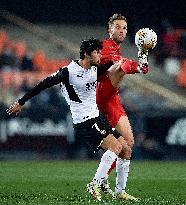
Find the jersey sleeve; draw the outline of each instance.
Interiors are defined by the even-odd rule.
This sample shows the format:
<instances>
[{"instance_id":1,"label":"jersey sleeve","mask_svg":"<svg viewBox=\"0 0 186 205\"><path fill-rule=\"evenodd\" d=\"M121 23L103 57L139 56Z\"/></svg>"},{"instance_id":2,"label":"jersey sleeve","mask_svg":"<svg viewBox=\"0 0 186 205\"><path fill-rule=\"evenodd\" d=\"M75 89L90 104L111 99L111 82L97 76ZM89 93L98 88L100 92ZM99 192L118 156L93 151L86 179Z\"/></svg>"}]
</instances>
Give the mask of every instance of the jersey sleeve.
<instances>
[{"instance_id":1,"label":"jersey sleeve","mask_svg":"<svg viewBox=\"0 0 186 205\"><path fill-rule=\"evenodd\" d=\"M99 66L98 67L97 72L97 76L98 78L108 70L113 64L113 62L111 61L106 62L108 63L102 64Z\"/></svg>"},{"instance_id":2,"label":"jersey sleeve","mask_svg":"<svg viewBox=\"0 0 186 205\"><path fill-rule=\"evenodd\" d=\"M68 73L68 69L66 66L65 68L61 68L56 72L49 76L43 80L41 81L29 91L22 97L18 100L18 103L21 105L23 105L29 100L33 97L37 95L41 92L47 89L64 81L66 76L67 71Z\"/></svg>"},{"instance_id":3,"label":"jersey sleeve","mask_svg":"<svg viewBox=\"0 0 186 205\"><path fill-rule=\"evenodd\" d=\"M113 63L122 59L119 46L115 43L113 39L107 39L103 40L103 49L101 51L101 63L99 67L98 68L98 81L99 81L101 77L113 64Z\"/></svg>"}]
</instances>

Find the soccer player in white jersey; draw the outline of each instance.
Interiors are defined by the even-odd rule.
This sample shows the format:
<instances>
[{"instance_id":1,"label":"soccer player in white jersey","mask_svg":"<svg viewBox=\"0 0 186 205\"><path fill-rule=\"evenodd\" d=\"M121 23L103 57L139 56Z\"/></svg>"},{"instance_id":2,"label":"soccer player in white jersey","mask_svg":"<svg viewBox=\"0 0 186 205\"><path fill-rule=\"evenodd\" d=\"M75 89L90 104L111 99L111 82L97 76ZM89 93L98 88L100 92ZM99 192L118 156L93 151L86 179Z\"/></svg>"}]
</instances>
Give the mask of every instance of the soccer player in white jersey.
<instances>
[{"instance_id":1,"label":"soccer player in white jersey","mask_svg":"<svg viewBox=\"0 0 186 205\"><path fill-rule=\"evenodd\" d=\"M104 116L99 113L96 102L96 92L97 70L97 66L100 62L102 44L99 40L92 38L82 41L80 48L80 59L72 62L67 66L58 70L58 71L41 81L34 87L16 102L11 105L7 110L7 114L13 114L18 115L21 111L24 104L33 97L37 95L42 91L55 85L62 84L63 94L69 105L72 114L73 122L77 138L81 138L86 143L90 146L95 149L99 147L106 151L102 157L96 173L91 183L88 187L88 190L96 200L101 200L100 186L103 183L112 164L120 154L125 147L125 143L123 139L117 131L113 131L111 126L105 118ZM119 69L120 64L118 63L111 66Z\"/></svg>"}]
</instances>

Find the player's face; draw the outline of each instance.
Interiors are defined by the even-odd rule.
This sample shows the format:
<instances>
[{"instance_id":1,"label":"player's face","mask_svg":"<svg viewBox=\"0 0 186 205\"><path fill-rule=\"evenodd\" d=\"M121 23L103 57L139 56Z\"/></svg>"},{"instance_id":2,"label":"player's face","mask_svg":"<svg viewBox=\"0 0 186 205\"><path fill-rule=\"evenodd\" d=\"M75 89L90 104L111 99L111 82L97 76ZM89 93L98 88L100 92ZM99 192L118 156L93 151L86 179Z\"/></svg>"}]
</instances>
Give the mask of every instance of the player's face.
<instances>
[{"instance_id":1,"label":"player's face","mask_svg":"<svg viewBox=\"0 0 186 205\"><path fill-rule=\"evenodd\" d=\"M115 20L109 29L109 34L111 39L112 38L117 42L115 43L121 44L124 40L126 36L127 32L127 22L123 20Z\"/></svg>"},{"instance_id":2,"label":"player's face","mask_svg":"<svg viewBox=\"0 0 186 205\"><path fill-rule=\"evenodd\" d=\"M90 59L90 64L91 66L95 65L99 65L99 64L101 60L101 50L93 50L95 51L91 52Z\"/></svg>"}]
</instances>

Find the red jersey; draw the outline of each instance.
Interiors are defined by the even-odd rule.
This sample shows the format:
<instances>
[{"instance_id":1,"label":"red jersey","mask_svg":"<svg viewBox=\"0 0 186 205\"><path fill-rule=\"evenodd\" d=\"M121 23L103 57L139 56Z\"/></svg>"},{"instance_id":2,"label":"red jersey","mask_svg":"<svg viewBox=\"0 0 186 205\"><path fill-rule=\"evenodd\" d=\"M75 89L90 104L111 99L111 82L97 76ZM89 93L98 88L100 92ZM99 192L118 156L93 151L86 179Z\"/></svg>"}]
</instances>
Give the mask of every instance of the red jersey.
<instances>
[{"instance_id":1,"label":"red jersey","mask_svg":"<svg viewBox=\"0 0 186 205\"><path fill-rule=\"evenodd\" d=\"M120 50L120 48L116 42L112 39L108 38L110 39L107 39L103 40L103 49L101 51L101 64L105 64L110 62L110 61L114 62L112 61L118 61L122 58Z\"/></svg>"},{"instance_id":2,"label":"red jersey","mask_svg":"<svg viewBox=\"0 0 186 205\"><path fill-rule=\"evenodd\" d=\"M108 76L108 72L106 72L100 77L99 78L97 86L97 104L100 111L100 112L104 114L109 121L113 127L115 127L121 115L126 115L119 98L119 94L117 89L113 87L113 86ZM103 65L114 61L118 61L122 58L119 46L118 45L114 40L109 38L110 39L107 39L103 40L103 48L101 52L102 57L101 58L101 64Z\"/></svg>"}]
</instances>

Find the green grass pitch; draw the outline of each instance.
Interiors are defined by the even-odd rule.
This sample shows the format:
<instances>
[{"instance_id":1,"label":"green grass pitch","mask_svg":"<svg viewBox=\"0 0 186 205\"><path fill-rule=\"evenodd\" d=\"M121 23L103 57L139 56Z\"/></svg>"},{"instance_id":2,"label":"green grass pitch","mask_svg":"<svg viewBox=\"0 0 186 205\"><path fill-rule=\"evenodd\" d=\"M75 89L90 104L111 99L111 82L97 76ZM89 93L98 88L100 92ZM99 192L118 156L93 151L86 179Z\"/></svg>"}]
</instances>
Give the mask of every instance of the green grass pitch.
<instances>
[{"instance_id":1,"label":"green grass pitch","mask_svg":"<svg viewBox=\"0 0 186 205\"><path fill-rule=\"evenodd\" d=\"M85 186L92 178L98 165L98 161L50 161L46 162L40 161L31 161L25 162L19 161L17 162L0 162L0 204L8 204L12 205L16 204L23 205L69 205L73 204L88 205L88 204L95 205L103 204L108 205L130 204L171 205L182 205L186 204L186 162L139 162L135 161L131 163L130 173L127 188L128 193L140 198L140 202L121 202L118 200L112 200L109 196L103 195L103 202L95 202L86 191ZM113 173L110 177L111 186L114 188L115 174Z\"/></svg>"}]
</instances>

